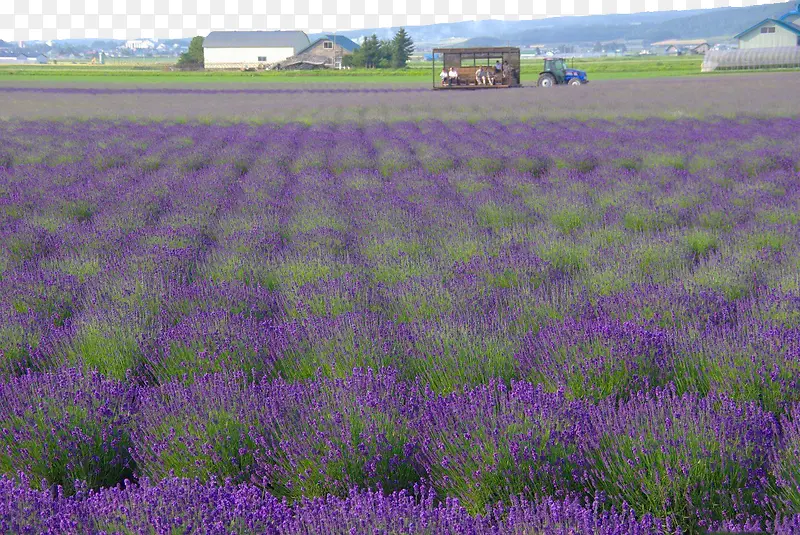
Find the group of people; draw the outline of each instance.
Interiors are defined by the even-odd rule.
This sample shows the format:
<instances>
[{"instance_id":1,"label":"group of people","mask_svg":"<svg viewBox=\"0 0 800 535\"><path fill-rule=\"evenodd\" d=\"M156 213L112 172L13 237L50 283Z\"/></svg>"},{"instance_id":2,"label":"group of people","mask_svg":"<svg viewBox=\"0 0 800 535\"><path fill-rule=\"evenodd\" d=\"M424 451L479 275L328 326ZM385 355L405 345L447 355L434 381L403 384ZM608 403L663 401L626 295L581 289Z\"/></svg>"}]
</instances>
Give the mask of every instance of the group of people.
<instances>
[{"instance_id":1,"label":"group of people","mask_svg":"<svg viewBox=\"0 0 800 535\"><path fill-rule=\"evenodd\" d=\"M512 73L508 61L502 63L498 60L493 68L480 66L475 73L476 85L494 85L498 77L505 81L510 81ZM460 84L457 69L451 66L448 71L447 67L443 67L440 76L442 86L449 86Z\"/></svg>"}]
</instances>

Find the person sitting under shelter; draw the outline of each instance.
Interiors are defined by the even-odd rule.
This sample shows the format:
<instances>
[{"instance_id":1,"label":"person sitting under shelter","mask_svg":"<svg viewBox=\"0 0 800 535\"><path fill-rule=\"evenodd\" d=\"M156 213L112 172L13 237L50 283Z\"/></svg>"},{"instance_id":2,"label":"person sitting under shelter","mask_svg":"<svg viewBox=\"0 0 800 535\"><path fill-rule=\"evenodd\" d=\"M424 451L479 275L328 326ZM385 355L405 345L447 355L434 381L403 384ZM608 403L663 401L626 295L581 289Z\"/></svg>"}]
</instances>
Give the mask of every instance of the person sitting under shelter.
<instances>
[{"instance_id":1,"label":"person sitting under shelter","mask_svg":"<svg viewBox=\"0 0 800 535\"><path fill-rule=\"evenodd\" d=\"M488 83L488 78L487 73L483 68L481 65L476 72L476 81L478 85L487 85Z\"/></svg>"},{"instance_id":2,"label":"person sitting under shelter","mask_svg":"<svg viewBox=\"0 0 800 535\"><path fill-rule=\"evenodd\" d=\"M458 74L457 70L453 67L451 67L449 73L449 84L452 85L454 84L458 85Z\"/></svg>"},{"instance_id":3,"label":"person sitting under shelter","mask_svg":"<svg viewBox=\"0 0 800 535\"><path fill-rule=\"evenodd\" d=\"M447 85L449 76L449 74L446 68L444 66L440 74L441 85L443 86Z\"/></svg>"},{"instance_id":4,"label":"person sitting under shelter","mask_svg":"<svg viewBox=\"0 0 800 535\"><path fill-rule=\"evenodd\" d=\"M484 71L489 86L490 85L494 85L496 77L494 71L491 67L487 66Z\"/></svg>"}]
</instances>

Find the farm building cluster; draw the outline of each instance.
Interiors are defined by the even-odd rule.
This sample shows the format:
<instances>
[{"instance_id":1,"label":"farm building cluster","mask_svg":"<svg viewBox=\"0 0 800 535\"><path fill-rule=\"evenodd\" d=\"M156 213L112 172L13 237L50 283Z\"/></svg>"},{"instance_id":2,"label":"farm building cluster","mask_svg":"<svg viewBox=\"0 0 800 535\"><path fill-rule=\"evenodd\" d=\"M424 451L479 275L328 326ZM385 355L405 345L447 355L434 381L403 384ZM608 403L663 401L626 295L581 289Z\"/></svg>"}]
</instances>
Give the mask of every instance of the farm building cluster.
<instances>
[{"instance_id":1,"label":"farm building cluster","mask_svg":"<svg viewBox=\"0 0 800 535\"><path fill-rule=\"evenodd\" d=\"M304 31L212 31L203 42L206 69L295 69L342 68L342 58L358 49L358 45L348 37L333 35L323 35L312 42Z\"/></svg>"},{"instance_id":2,"label":"farm building cluster","mask_svg":"<svg viewBox=\"0 0 800 535\"><path fill-rule=\"evenodd\" d=\"M48 63L48 58L44 54L4 53L0 52L0 65L17 64L15 65L32 64L44 64Z\"/></svg>"}]
</instances>

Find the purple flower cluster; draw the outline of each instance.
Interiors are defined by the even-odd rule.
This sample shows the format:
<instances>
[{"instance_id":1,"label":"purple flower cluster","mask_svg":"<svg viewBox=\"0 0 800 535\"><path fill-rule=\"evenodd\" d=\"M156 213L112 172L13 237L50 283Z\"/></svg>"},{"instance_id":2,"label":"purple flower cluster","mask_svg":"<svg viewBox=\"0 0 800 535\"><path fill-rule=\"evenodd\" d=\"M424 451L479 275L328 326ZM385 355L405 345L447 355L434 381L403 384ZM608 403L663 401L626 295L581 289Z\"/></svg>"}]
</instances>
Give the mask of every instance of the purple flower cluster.
<instances>
[{"instance_id":1,"label":"purple flower cluster","mask_svg":"<svg viewBox=\"0 0 800 535\"><path fill-rule=\"evenodd\" d=\"M798 119L749 119L559 123L443 122L231 125L110 122L7 122L0 126L0 470L0 531L265 532L561 532L634 533L763 529L788 532L798 525L800 414L800 162L797 158Z\"/></svg>"},{"instance_id":2,"label":"purple flower cluster","mask_svg":"<svg viewBox=\"0 0 800 535\"><path fill-rule=\"evenodd\" d=\"M429 489L419 486L389 494L367 490L355 490L343 498L332 496L308 499L290 505L255 486L226 482L168 478L154 484L145 478L139 485L96 492L83 492L74 497L37 491L0 475L0 530L7 533L32 532L62 534L81 532L170 533L178 531L214 534L247 533L310 534L391 533L464 533L494 535L535 531L566 535L572 533L596 533L602 535L671 533L668 525L648 515L639 520L632 510L603 509L602 499L590 501L545 499L537 503L517 500L507 506L498 506L480 515L472 516L455 499L440 503Z\"/></svg>"}]
</instances>

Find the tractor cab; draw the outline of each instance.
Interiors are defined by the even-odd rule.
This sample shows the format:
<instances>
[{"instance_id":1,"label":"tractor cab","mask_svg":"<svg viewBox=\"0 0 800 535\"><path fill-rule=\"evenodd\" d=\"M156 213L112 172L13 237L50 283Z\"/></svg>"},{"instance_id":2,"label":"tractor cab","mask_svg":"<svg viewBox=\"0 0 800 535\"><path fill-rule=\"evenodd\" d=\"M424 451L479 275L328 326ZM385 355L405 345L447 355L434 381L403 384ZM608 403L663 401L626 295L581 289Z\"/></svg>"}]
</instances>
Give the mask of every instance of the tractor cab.
<instances>
[{"instance_id":1,"label":"tractor cab","mask_svg":"<svg viewBox=\"0 0 800 535\"><path fill-rule=\"evenodd\" d=\"M554 85L566 85L577 86L585 84L589 82L585 71L578 70L568 66L567 61L563 58L546 58L544 61L544 67L542 72L540 73L537 85L540 87L551 87Z\"/></svg>"}]
</instances>

